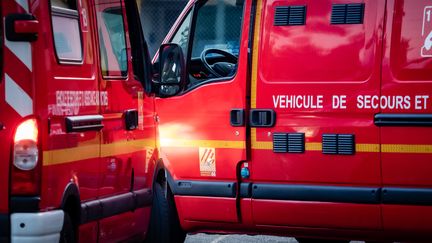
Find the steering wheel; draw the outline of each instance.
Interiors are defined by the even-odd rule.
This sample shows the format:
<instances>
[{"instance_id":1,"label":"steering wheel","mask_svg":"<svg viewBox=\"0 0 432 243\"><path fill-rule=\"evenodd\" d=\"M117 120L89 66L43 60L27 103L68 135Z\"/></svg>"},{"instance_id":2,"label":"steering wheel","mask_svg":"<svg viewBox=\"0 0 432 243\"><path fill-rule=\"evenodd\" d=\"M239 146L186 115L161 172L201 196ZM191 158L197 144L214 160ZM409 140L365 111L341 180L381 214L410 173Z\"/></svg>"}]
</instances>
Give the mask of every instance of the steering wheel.
<instances>
[{"instance_id":1,"label":"steering wheel","mask_svg":"<svg viewBox=\"0 0 432 243\"><path fill-rule=\"evenodd\" d=\"M226 51L218 49L207 49L202 52L200 57L203 64L206 69L212 74L218 78L223 77L223 76L214 70L207 60L207 55L212 54L218 54L222 56L226 59L226 61L233 64L237 64L238 58L232 54Z\"/></svg>"}]
</instances>

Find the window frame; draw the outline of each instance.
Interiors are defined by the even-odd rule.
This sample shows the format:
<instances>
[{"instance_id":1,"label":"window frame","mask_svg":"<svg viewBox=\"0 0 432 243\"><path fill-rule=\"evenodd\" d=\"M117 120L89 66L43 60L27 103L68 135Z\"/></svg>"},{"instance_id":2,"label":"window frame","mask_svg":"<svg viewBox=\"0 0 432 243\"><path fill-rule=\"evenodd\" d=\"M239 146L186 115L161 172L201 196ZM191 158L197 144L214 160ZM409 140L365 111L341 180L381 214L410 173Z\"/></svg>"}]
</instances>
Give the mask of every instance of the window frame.
<instances>
[{"instance_id":1,"label":"window frame","mask_svg":"<svg viewBox=\"0 0 432 243\"><path fill-rule=\"evenodd\" d=\"M197 20L198 12L201 8L203 6L210 0L205 0L207 1L202 1L196 2L188 13L193 12L192 18L190 22L190 30L187 48L186 59L186 70L187 74L186 76L188 85L190 82L190 74L189 72L191 64L192 52ZM235 72L232 76L216 78L211 78L204 80L200 82L195 85L188 87L184 90L180 92L177 96L180 96L189 92L204 85L225 82L234 80L238 73L239 66L237 62L237 67ZM242 8L243 8L241 18L242 18L240 27L239 44L239 52L238 57L242 56L241 55L242 51L241 44L243 32L243 25L245 17L246 5L246 0L244 0ZM177 31L183 23L188 16L182 19L181 25L180 23L175 33L177 33ZM170 44L174 35L170 39ZM239 57L238 63L241 59Z\"/></svg>"},{"instance_id":2,"label":"window frame","mask_svg":"<svg viewBox=\"0 0 432 243\"><path fill-rule=\"evenodd\" d=\"M84 53L83 36L83 32L81 26L81 21L80 14L78 8L78 2L77 5L77 9L75 10L52 5L52 1L50 1L50 15L52 39L53 41L53 46L55 54L58 64L69 65L83 65L84 63ZM81 58L79 59L63 58L59 56L56 44L54 33L54 23L53 18L54 16L58 17L62 17L77 20L78 22L78 28L80 36L81 56Z\"/></svg>"},{"instance_id":3,"label":"window frame","mask_svg":"<svg viewBox=\"0 0 432 243\"><path fill-rule=\"evenodd\" d=\"M126 31L125 19L124 12L125 10L123 5L121 1L119 0L118 1L120 6L116 7L109 7L105 9L99 13L96 8L96 19L97 36L99 55L99 61L100 71L101 75L104 80L127 80L129 77L129 64L128 60L129 60L127 40ZM124 71L125 75L106 75L103 73L102 66L102 60L101 41L106 41L104 37L100 35L99 30L99 17L98 19L97 15L100 14L104 25L108 34L109 40L107 40L111 43L110 33L109 32L108 27L107 27L103 18L102 14L110 10L119 10L121 14L122 19L122 23L124 35L123 36L125 45L126 55L126 70ZM106 47L104 43L103 44L104 48L106 49ZM111 71L107 70L108 74ZM122 72L122 70L119 71Z\"/></svg>"}]
</instances>

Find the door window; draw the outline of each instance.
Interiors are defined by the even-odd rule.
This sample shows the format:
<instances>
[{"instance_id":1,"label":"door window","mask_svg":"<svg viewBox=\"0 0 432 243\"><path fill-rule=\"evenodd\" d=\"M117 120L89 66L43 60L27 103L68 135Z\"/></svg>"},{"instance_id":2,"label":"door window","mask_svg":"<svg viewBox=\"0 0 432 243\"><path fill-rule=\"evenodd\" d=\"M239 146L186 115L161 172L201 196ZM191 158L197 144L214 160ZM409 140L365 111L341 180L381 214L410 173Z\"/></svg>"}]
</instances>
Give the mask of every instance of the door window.
<instances>
[{"instance_id":1,"label":"door window","mask_svg":"<svg viewBox=\"0 0 432 243\"><path fill-rule=\"evenodd\" d=\"M82 49L81 36L81 32L79 22L79 16L76 1L52 0L51 2L52 20L54 40L54 43L57 56L60 62L81 62L83 58Z\"/></svg>"},{"instance_id":2,"label":"door window","mask_svg":"<svg viewBox=\"0 0 432 243\"><path fill-rule=\"evenodd\" d=\"M171 43L174 43L179 45L182 49L183 53L186 57L187 53L187 51L188 41L190 29L190 24L192 17L192 11L190 11L187 15L187 16L183 21L179 28L176 31L176 32L171 40Z\"/></svg>"},{"instance_id":3,"label":"door window","mask_svg":"<svg viewBox=\"0 0 432 243\"><path fill-rule=\"evenodd\" d=\"M191 29L193 33L189 33L189 28L191 20L190 13L185 19L182 24L178 29L172 40L173 43L179 44L188 56L189 78L188 89L202 84L206 81L216 79L221 80L234 76L237 69L237 64L239 52L239 48L243 9L244 0L209 0L197 6L194 24ZM189 36L194 37L190 44L187 40ZM188 45L192 50L187 52L186 45Z\"/></svg>"},{"instance_id":4,"label":"door window","mask_svg":"<svg viewBox=\"0 0 432 243\"><path fill-rule=\"evenodd\" d=\"M118 4L102 5L97 5L97 16L99 39L100 54L102 74L103 74L104 78L125 78L127 75L128 66L127 59L127 53L125 37L124 23L120 1Z\"/></svg>"}]
</instances>

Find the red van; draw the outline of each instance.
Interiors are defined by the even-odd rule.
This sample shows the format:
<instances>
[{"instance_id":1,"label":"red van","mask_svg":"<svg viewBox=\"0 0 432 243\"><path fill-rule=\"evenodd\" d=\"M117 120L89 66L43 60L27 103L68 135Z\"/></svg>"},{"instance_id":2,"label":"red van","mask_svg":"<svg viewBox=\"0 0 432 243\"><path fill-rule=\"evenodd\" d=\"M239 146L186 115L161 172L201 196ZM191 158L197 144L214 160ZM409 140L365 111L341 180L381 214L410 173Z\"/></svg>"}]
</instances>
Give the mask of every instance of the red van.
<instances>
[{"instance_id":1,"label":"red van","mask_svg":"<svg viewBox=\"0 0 432 243\"><path fill-rule=\"evenodd\" d=\"M168 206L163 193L161 177L156 177L154 170L161 165L157 145L154 100L150 90L151 74L151 63L146 50L135 1L113 0L6 0L0 2L1 22L1 36L0 127L0 242L112 242L133 239L142 241L148 234L151 210L154 216L149 238L152 242L164 240L163 228L167 222L164 217Z\"/></svg>"},{"instance_id":2,"label":"red van","mask_svg":"<svg viewBox=\"0 0 432 243\"><path fill-rule=\"evenodd\" d=\"M197 0L189 3L165 40L159 55L164 61L154 60L161 71L156 108L160 123L160 144L171 195L170 203L176 206L181 232L235 232L277 234L295 236L301 241L307 238L354 240L431 240L432 234L432 2L424 0ZM176 61L166 61L169 55Z\"/></svg>"}]
</instances>

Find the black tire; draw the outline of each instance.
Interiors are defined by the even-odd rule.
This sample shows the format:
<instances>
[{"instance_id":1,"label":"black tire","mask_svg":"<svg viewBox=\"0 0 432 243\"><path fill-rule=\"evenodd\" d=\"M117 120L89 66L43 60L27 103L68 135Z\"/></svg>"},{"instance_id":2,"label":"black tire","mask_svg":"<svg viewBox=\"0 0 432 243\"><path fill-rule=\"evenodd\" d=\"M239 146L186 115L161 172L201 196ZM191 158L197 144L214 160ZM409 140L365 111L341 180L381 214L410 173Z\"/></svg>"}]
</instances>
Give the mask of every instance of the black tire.
<instances>
[{"instance_id":1,"label":"black tire","mask_svg":"<svg viewBox=\"0 0 432 243\"><path fill-rule=\"evenodd\" d=\"M174 196L171 190L168 185L167 190L167 197L169 210L169 214L170 230L171 230L170 237L171 243L181 243L185 242L186 234L181 227L178 215L175 204L174 197Z\"/></svg>"},{"instance_id":2,"label":"black tire","mask_svg":"<svg viewBox=\"0 0 432 243\"><path fill-rule=\"evenodd\" d=\"M72 222L71 218L67 212L65 212L64 215L64 219L62 231L60 233L60 243L73 243L77 242L76 239L76 230Z\"/></svg>"},{"instance_id":3,"label":"black tire","mask_svg":"<svg viewBox=\"0 0 432 243\"><path fill-rule=\"evenodd\" d=\"M149 230L147 237L146 242L151 243L170 243L169 212L168 203L166 198L164 194L164 191L162 187L159 183L155 183L154 185L153 200Z\"/></svg>"}]
</instances>

